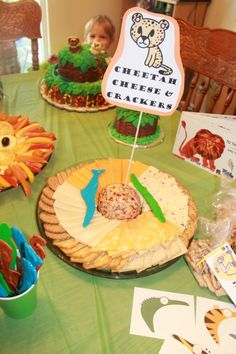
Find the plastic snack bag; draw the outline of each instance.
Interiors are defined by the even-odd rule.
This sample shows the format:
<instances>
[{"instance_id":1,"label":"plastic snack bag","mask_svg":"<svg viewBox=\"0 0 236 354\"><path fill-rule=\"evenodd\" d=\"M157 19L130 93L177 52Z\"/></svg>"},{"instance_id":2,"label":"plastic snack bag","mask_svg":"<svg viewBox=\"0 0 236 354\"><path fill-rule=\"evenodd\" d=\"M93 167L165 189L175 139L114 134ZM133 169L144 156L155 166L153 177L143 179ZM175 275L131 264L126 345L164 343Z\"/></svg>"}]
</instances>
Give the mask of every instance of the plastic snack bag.
<instances>
[{"instance_id":1,"label":"plastic snack bag","mask_svg":"<svg viewBox=\"0 0 236 354\"><path fill-rule=\"evenodd\" d=\"M207 287L210 291L214 292L217 296L226 295L224 290L204 260L204 257L213 250L225 242L230 242L232 248L236 253L236 182L222 179L220 185L220 191L214 196L212 204L214 219L209 219L202 217L199 218L198 229L202 237L201 239L193 240L185 257L188 264L200 286Z\"/></svg>"}]
</instances>

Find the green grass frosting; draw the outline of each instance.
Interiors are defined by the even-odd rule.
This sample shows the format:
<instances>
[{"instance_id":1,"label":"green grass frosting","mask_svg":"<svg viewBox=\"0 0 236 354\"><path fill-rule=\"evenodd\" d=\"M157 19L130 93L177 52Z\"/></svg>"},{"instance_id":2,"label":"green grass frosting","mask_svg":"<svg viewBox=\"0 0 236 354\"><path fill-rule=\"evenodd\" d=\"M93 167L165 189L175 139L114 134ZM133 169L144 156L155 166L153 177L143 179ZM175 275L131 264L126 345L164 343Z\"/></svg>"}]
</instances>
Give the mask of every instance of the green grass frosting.
<instances>
[{"instance_id":1,"label":"green grass frosting","mask_svg":"<svg viewBox=\"0 0 236 354\"><path fill-rule=\"evenodd\" d=\"M117 120L124 118L126 122L129 122L133 124L135 128L137 128L140 112L138 111L131 110L120 107L118 107L116 108ZM148 124L151 125L153 125L155 120L160 118L158 117L160 116L156 115L147 113L143 113L142 115L142 119L140 124L142 127Z\"/></svg>"},{"instance_id":2,"label":"green grass frosting","mask_svg":"<svg viewBox=\"0 0 236 354\"><path fill-rule=\"evenodd\" d=\"M59 91L62 93L66 93L70 94L83 96L85 97L90 94L91 95L95 95L101 93L101 86L102 80L99 80L95 82L87 82L83 83L73 82L66 79L59 75L57 69L57 64L49 64L47 71L45 75L45 81L47 85L49 88L53 88L54 86L58 86Z\"/></svg>"},{"instance_id":3,"label":"green grass frosting","mask_svg":"<svg viewBox=\"0 0 236 354\"><path fill-rule=\"evenodd\" d=\"M75 68L80 68L81 71L85 73L90 69L88 68L97 68L98 64L98 59L102 59L101 60L104 72L107 66L106 61L105 59L109 56L104 52L105 53L92 54L90 51L90 45L88 44L83 44L81 47L81 51L78 53L74 53L70 51L68 47L64 47L63 49L59 51L58 56L60 62L63 67L68 63L72 63Z\"/></svg>"},{"instance_id":4,"label":"green grass frosting","mask_svg":"<svg viewBox=\"0 0 236 354\"><path fill-rule=\"evenodd\" d=\"M116 107L116 119L119 120L123 118L127 122L129 122L133 124L135 128L137 128L139 117L141 112L139 111L130 110L125 108L120 107ZM127 136L122 134L117 131L114 125L116 123L112 122L109 126L108 128L110 135L117 139L129 144L133 144L135 137L133 136ZM161 131L160 127L158 124L156 132L150 136L138 137L137 140L137 144L140 145L146 145L150 144L159 138ZM160 118L160 116L143 112L142 117L142 119L140 124L142 127L148 124L153 125L155 120Z\"/></svg>"}]
</instances>

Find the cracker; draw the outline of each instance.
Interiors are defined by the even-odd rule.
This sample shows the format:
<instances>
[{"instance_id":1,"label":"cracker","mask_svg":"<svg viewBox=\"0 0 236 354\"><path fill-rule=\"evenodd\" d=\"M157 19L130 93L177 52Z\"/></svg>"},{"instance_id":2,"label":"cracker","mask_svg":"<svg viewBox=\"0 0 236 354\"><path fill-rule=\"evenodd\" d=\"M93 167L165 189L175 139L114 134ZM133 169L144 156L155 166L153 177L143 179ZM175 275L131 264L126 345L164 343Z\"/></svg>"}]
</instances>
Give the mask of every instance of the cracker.
<instances>
[{"instance_id":1,"label":"cracker","mask_svg":"<svg viewBox=\"0 0 236 354\"><path fill-rule=\"evenodd\" d=\"M47 198L52 199L54 192L52 189L47 186L45 187L44 188L42 192Z\"/></svg>"},{"instance_id":2,"label":"cracker","mask_svg":"<svg viewBox=\"0 0 236 354\"><path fill-rule=\"evenodd\" d=\"M77 167L70 167L72 168L68 168L66 171L67 175L70 176L73 172L77 171Z\"/></svg>"},{"instance_id":3,"label":"cracker","mask_svg":"<svg viewBox=\"0 0 236 354\"><path fill-rule=\"evenodd\" d=\"M46 212L50 214L54 214L55 216L55 213L54 208L45 203L44 202L44 201L40 199L38 204L40 208L41 209Z\"/></svg>"},{"instance_id":4,"label":"cracker","mask_svg":"<svg viewBox=\"0 0 236 354\"><path fill-rule=\"evenodd\" d=\"M99 253L95 252L92 252L87 255L88 256L82 257L74 257L73 254L70 258L72 262L81 263L90 263L94 261L98 256Z\"/></svg>"},{"instance_id":5,"label":"cracker","mask_svg":"<svg viewBox=\"0 0 236 354\"><path fill-rule=\"evenodd\" d=\"M54 242L54 240L59 241L63 241L68 239L72 237L71 236L65 232L59 233L47 231L45 228L45 235L49 238L53 240L53 244ZM51 226L50 223L49 226Z\"/></svg>"},{"instance_id":6,"label":"cracker","mask_svg":"<svg viewBox=\"0 0 236 354\"><path fill-rule=\"evenodd\" d=\"M44 223L44 229L47 231L52 233L53 234L61 233L69 235L70 234L67 234L65 230L59 225L52 224L46 223Z\"/></svg>"},{"instance_id":7,"label":"cracker","mask_svg":"<svg viewBox=\"0 0 236 354\"><path fill-rule=\"evenodd\" d=\"M76 258L83 257L84 257L88 255L91 251L91 247L86 245L84 245L86 246L79 249L73 253L73 257L78 257Z\"/></svg>"},{"instance_id":8,"label":"cracker","mask_svg":"<svg viewBox=\"0 0 236 354\"><path fill-rule=\"evenodd\" d=\"M59 172L57 175L57 178L59 182L59 184L62 184L68 177L66 172L65 171L61 171L63 172Z\"/></svg>"},{"instance_id":9,"label":"cracker","mask_svg":"<svg viewBox=\"0 0 236 354\"><path fill-rule=\"evenodd\" d=\"M196 279L201 287L207 287L207 284L205 280L204 279L201 274L199 274L194 271L193 270L193 274Z\"/></svg>"},{"instance_id":10,"label":"cracker","mask_svg":"<svg viewBox=\"0 0 236 354\"><path fill-rule=\"evenodd\" d=\"M210 274L204 273L202 276L207 285L208 289L212 292L213 292L214 294L215 290L211 282Z\"/></svg>"},{"instance_id":11,"label":"cracker","mask_svg":"<svg viewBox=\"0 0 236 354\"><path fill-rule=\"evenodd\" d=\"M97 269L104 269L109 265L110 259L110 258L106 252L101 252L99 256L92 262L83 263L83 268L88 269L96 268Z\"/></svg>"},{"instance_id":12,"label":"cracker","mask_svg":"<svg viewBox=\"0 0 236 354\"><path fill-rule=\"evenodd\" d=\"M41 200L46 204L49 206L53 207L54 203L54 200L51 198L46 197L44 194L41 194L40 199Z\"/></svg>"},{"instance_id":13,"label":"cracker","mask_svg":"<svg viewBox=\"0 0 236 354\"><path fill-rule=\"evenodd\" d=\"M122 258L123 257L120 256L112 258L109 265L111 269L117 269L119 266L122 260Z\"/></svg>"},{"instance_id":14,"label":"cracker","mask_svg":"<svg viewBox=\"0 0 236 354\"><path fill-rule=\"evenodd\" d=\"M66 249L70 249L74 247L79 244L80 244L79 241L76 240L71 237L70 238L64 241L54 241L53 243L54 245L59 247L60 248Z\"/></svg>"},{"instance_id":15,"label":"cracker","mask_svg":"<svg viewBox=\"0 0 236 354\"><path fill-rule=\"evenodd\" d=\"M73 247L69 248L71 249L67 248L64 248L59 246L62 251L68 256L74 256L74 253L75 255L77 251L81 250L87 246L81 243L79 243Z\"/></svg>"},{"instance_id":16,"label":"cracker","mask_svg":"<svg viewBox=\"0 0 236 354\"><path fill-rule=\"evenodd\" d=\"M219 288L221 289L215 290L215 294L218 296L226 296L227 294L223 288Z\"/></svg>"},{"instance_id":17,"label":"cracker","mask_svg":"<svg viewBox=\"0 0 236 354\"><path fill-rule=\"evenodd\" d=\"M54 215L52 214L47 213L49 212L42 211L39 215L40 219L44 222L48 224L58 225L58 220L55 213Z\"/></svg>"},{"instance_id":18,"label":"cracker","mask_svg":"<svg viewBox=\"0 0 236 354\"><path fill-rule=\"evenodd\" d=\"M57 177L56 176L52 176L47 179L47 183L49 187L50 188L55 192L59 184L59 181Z\"/></svg>"},{"instance_id":19,"label":"cracker","mask_svg":"<svg viewBox=\"0 0 236 354\"><path fill-rule=\"evenodd\" d=\"M120 262L116 264L111 265L111 261L109 265L110 266L112 271L119 271L119 269L121 269L128 261L128 259L126 258L121 258Z\"/></svg>"},{"instance_id":20,"label":"cracker","mask_svg":"<svg viewBox=\"0 0 236 354\"><path fill-rule=\"evenodd\" d=\"M220 284L215 276L212 272L210 272L211 282L215 290L219 290L221 288L221 284Z\"/></svg>"}]
</instances>

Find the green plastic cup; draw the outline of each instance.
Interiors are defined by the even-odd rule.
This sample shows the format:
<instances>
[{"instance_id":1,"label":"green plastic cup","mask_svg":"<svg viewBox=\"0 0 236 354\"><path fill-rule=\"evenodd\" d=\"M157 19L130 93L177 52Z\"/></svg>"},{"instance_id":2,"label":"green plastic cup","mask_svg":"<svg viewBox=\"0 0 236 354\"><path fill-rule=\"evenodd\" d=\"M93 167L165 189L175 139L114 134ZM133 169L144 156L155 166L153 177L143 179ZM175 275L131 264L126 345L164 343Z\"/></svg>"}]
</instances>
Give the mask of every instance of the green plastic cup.
<instances>
[{"instance_id":1,"label":"green plastic cup","mask_svg":"<svg viewBox=\"0 0 236 354\"><path fill-rule=\"evenodd\" d=\"M5 297L7 298L0 297L0 305L4 311L6 315L7 315L12 318L17 319L21 319L30 316L34 311L36 307L37 303L37 283L36 283L23 293L19 295L11 297Z\"/></svg>"}]
</instances>

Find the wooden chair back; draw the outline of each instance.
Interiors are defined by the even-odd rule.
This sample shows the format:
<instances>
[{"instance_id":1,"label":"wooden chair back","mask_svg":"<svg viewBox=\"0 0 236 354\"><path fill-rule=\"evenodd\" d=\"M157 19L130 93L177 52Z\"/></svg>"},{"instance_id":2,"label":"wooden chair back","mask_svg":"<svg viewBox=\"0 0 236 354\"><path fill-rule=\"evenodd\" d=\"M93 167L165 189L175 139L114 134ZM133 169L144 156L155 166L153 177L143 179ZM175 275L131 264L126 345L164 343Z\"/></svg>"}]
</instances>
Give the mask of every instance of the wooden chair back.
<instances>
[{"instance_id":1,"label":"wooden chair back","mask_svg":"<svg viewBox=\"0 0 236 354\"><path fill-rule=\"evenodd\" d=\"M183 64L185 71L185 92L183 98L182 110L191 110L197 112L201 111L211 113L225 114L229 108L232 114L236 114L236 33L225 29L212 29L201 27L197 27L181 19L177 19L180 30L180 51Z\"/></svg>"},{"instance_id":2,"label":"wooden chair back","mask_svg":"<svg viewBox=\"0 0 236 354\"><path fill-rule=\"evenodd\" d=\"M32 64L33 70L38 70L39 68L38 43L38 39L41 38L40 28L41 18L41 7L36 1L32 0L19 0L19 1L8 3L0 1L0 43L8 42L9 43L17 40L21 38L26 37L31 40Z\"/></svg>"}]
</instances>

